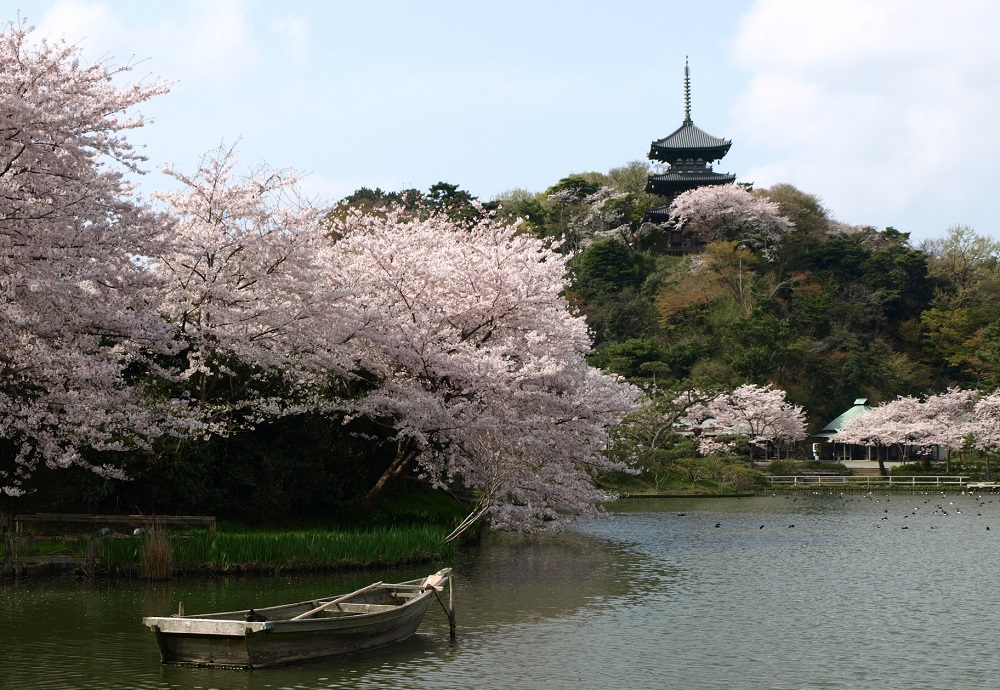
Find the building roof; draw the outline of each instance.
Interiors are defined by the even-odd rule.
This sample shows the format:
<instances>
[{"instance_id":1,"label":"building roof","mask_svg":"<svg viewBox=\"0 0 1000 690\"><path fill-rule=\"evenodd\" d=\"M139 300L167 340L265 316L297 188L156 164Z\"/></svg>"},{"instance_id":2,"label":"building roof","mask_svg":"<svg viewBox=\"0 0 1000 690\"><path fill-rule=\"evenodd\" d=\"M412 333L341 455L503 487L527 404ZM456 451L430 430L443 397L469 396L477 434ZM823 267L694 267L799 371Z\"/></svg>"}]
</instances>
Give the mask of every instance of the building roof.
<instances>
[{"instance_id":1,"label":"building roof","mask_svg":"<svg viewBox=\"0 0 1000 690\"><path fill-rule=\"evenodd\" d=\"M684 89L685 115L682 125L667 137L653 141L648 155L650 159L673 164L676 160L697 159L708 162L719 160L727 154L732 141L712 136L694 125L691 116L690 72L686 59L684 74Z\"/></svg>"},{"instance_id":2,"label":"building roof","mask_svg":"<svg viewBox=\"0 0 1000 690\"><path fill-rule=\"evenodd\" d=\"M648 157L653 160L672 163L682 159L701 159L707 161L714 161L723 158L731 146L731 141L713 136L705 132L696 126L690 120L686 120L679 128L666 137L652 142Z\"/></svg>"},{"instance_id":3,"label":"building roof","mask_svg":"<svg viewBox=\"0 0 1000 690\"><path fill-rule=\"evenodd\" d=\"M646 191L665 196L673 196L682 192L708 185L732 184L736 179L735 175L718 173L706 168L697 172L679 172L672 170L656 175L650 175L647 182Z\"/></svg>"},{"instance_id":4,"label":"building roof","mask_svg":"<svg viewBox=\"0 0 1000 690\"><path fill-rule=\"evenodd\" d=\"M859 415L866 413L872 409L867 404L867 398L859 398L855 400L854 405L829 423L819 432L815 436L829 438L833 437L844 425L848 420Z\"/></svg>"}]
</instances>

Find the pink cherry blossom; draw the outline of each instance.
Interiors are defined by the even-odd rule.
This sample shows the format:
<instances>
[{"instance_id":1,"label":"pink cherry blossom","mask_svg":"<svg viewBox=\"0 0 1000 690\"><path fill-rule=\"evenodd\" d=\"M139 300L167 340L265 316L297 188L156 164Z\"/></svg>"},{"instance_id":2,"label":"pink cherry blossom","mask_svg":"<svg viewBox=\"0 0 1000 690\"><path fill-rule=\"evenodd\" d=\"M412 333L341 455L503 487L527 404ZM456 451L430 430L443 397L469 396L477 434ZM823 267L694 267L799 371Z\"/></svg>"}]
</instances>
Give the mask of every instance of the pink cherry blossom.
<instances>
[{"instance_id":1,"label":"pink cherry blossom","mask_svg":"<svg viewBox=\"0 0 1000 690\"><path fill-rule=\"evenodd\" d=\"M334 360L342 354L329 347L336 338L327 325L337 304L327 289L331 280L319 258L329 246L316 208L298 194L296 172L259 167L242 176L236 175L236 150L221 148L206 154L198 171L190 176L173 169L167 171L183 185L180 191L157 195L170 217L160 238L164 249L151 264L163 283L162 313L177 328L185 362L174 378L184 381L216 433L226 433L263 419L313 408L317 404L312 392L332 373L342 373Z\"/></svg>"},{"instance_id":2,"label":"pink cherry blossom","mask_svg":"<svg viewBox=\"0 0 1000 690\"><path fill-rule=\"evenodd\" d=\"M702 186L679 194L670 206L670 221L680 228L690 233L699 241L706 244L721 241L735 241L759 252L769 260L774 258L784 236L794 230L794 225L789 219L781 215L776 203L754 195L742 188L728 185Z\"/></svg>"},{"instance_id":3,"label":"pink cherry blossom","mask_svg":"<svg viewBox=\"0 0 1000 690\"><path fill-rule=\"evenodd\" d=\"M745 384L730 392L720 393L704 403L697 403L688 409L688 419L701 433L700 451L704 454L718 454L724 447L715 437L729 435L745 437L751 444L760 448L793 443L803 440L806 434L805 414L802 407L786 402L784 391L767 386L763 387L752 384Z\"/></svg>"},{"instance_id":4,"label":"pink cherry blossom","mask_svg":"<svg viewBox=\"0 0 1000 690\"><path fill-rule=\"evenodd\" d=\"M570 313L564 296L566 258L536 239L488 218L468 229L441 215L417 220L396 212L383 216L346 215L331 228L339 239L326 256L330 275L340 276L346 295L339 309L357 325L350 343L371 391L355 403L354 411L391 424L397 444L396 460L385 478L407 471L414 461L434 483L456 481L480 493L483 510L496 527L526 530L559 521L568 514L587 512L605 496L590 481L596 472L621 468L601 454L607 444L607 428L637 403L637 389L586 365L590 344L585 320Z\"/></svg>"},{"instance_id":5,"label":"pink cherry blossom","mask_svg":"<svg viewBox=\"0 0 1000 690\"><path fill-rule=\"evenodd\" d=\"M971 408L976 395L975 391L953 388L942 394L928 396L923 400L913 396L904 396L882 404L863 414L855 416L846 422L835 438L837 442L876 447L898 445L903 452L908 445L928 451L936 445L956 451L962 448L965 437L971 430Z\"/></svg>"},{"instance_id":6,"label":"pink cherry blossom","mask_svg":"<svg viewBox=\"0 0 1000 690\"><path fill-rule=\"evenodd\" d=\"M115 450L137 443L160 428L138 386L129 386L124 372L139 365L144 352L165 352L169 347L169 329L156 315L156 282L143 265L143 257L156 255L155 230L160 220L136 200L124 174L138 172L142 159L122 134L143 124L134 107L168 89L157 83L116 87L116 81L129 69L102 62L83 64L77 47L32 37L33 28L23 22L9 23L0 37L0 220L0 340L3 344L0 419L4 437L15 447L13 462L0 466L0 488L14 495L40 461L54 467L82 465L108 475L118 475L113 468L85 460L77 449Z\"/></svg>"}]
</instances>

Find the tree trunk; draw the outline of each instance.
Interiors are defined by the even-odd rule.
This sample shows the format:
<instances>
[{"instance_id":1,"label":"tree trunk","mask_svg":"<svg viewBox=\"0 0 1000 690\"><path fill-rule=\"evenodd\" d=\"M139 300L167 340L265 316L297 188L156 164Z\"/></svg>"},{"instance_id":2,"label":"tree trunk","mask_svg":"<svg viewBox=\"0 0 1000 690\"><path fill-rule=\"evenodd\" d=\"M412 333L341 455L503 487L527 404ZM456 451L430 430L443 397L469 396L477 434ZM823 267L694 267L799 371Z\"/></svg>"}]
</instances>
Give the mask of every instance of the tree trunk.
<instances>
[{"instance_id":1,"label":"tree trunk","mask_svg":"<svg viewBox=\"0 0 1000 690\"><path fill-rule=\"evenodd\" d=\"M410 468L416 456L415 445L412 439L405 439L397 442L397 450L393 460L366 496L363 502L363 506L370 511L390 486Z\"/></svg>"},{"instance_id":2,"label":"tree trunk","mask_svg":"<svg viewBox=\"0 0 1000 690\"><path fill-rule=\"evenodd\" d=\"M888 447L878 446L876 448L876 454L879 466L880 474L883 477L888 477L889 473L885 465L884 455L888 453ZM882 452L885 450L885 453Z\"/></svg>"}]
</instances>

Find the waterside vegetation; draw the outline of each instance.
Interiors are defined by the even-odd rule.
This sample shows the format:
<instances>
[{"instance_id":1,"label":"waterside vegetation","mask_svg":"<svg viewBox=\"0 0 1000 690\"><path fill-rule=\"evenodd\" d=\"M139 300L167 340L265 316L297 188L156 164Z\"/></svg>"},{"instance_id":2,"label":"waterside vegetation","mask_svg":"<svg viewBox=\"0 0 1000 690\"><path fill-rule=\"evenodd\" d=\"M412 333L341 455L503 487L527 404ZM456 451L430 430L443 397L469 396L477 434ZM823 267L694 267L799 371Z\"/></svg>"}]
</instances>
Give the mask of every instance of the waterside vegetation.
<instances>
[{"instance_id":1,"label":"waterside vegetation","mask_svg":"<svg viewBox=\"0 0 1000 690\"><path fill-rule=\"evenodd\" d=\"M467 512L469 505L437 491L398 488L376 513L359 516L327 516L326 521L311 520L308 527L292 523L262 528L223 520L215 530L169 526L152 515L137 528L112 528L68 523L50 524L31 522L22 533L6 535L4 573L13 574L26 571L24 564L31 561L58 566L61 561L78 564L77 573L89 577L142 578L156 581L174 576L348 570L445 561L466 545L478 539L479 526L464 533L461 539L445 539Z\"/></svg>"}]
</instances>

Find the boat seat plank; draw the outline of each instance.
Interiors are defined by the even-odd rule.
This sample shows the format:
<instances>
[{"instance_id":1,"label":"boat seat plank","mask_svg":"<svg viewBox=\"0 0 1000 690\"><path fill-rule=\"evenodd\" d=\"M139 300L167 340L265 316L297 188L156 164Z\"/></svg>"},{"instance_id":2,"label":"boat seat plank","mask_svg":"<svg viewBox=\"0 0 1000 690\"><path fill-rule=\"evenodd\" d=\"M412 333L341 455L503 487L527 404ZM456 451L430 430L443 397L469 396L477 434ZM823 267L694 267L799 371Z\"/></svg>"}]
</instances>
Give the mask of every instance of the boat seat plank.
<instances>
[{"instance_id":1,"label":"boat seat plank","mask_svg":"<svg viewBox=\"0 0 1000 690\"><path fill-rule=\"evenodd\" d=\"M366 604L346 603L341 603L332 608L320 613L335 617L338 613L352 615L373 613L389 611L397 609L397 605Z\"/></svg>"}]
</instances>

